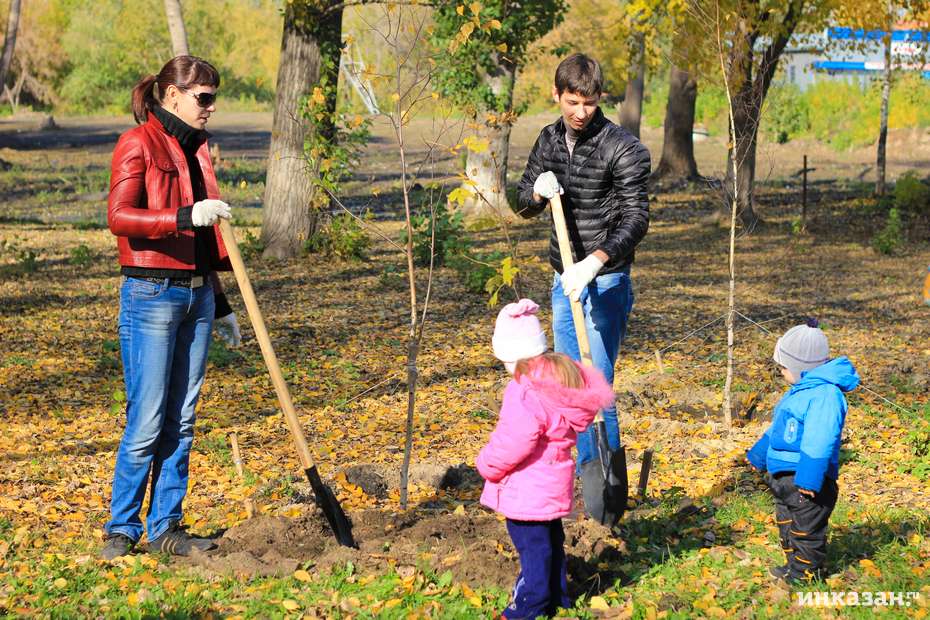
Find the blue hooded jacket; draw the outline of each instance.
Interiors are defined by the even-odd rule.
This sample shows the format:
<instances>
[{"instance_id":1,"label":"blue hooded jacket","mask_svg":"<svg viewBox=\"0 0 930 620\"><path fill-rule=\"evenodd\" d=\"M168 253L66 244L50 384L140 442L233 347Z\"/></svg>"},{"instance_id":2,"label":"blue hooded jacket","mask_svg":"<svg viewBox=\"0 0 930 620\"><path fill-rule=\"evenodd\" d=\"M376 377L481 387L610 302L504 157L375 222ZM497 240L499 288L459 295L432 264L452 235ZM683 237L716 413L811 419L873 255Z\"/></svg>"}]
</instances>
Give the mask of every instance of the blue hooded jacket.
<instances>
[{"instance_id":1,"label":"blue hooded jacket","mask_svg":"<svg viewBox=\"0 0 930 620\"><path fill-rule=\"evenodd\" d=\"M767 470L772 474L786 471L795 472L795 486L819 492L825 475L835 480L838 478L840 442L848 406L844 394L856 388L861 380L849 358L842 356L801 374L800 379L792 386L775 407L772 425L747 454L748 460L760 470Z\"/></svg>"}]
</instances>

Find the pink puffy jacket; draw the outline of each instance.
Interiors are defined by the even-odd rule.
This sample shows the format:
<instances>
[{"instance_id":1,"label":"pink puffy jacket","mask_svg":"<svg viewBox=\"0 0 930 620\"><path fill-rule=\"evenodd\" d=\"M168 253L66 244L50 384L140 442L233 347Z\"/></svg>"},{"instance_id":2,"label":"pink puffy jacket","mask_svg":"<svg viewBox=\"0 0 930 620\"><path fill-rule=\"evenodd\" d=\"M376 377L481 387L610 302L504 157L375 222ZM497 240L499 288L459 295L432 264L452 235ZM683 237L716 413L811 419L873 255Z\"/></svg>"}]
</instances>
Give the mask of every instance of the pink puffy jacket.
<instances>
[{"instance_id":1,"label":"pink puffy jacket","mask_svg":"<svg viewBox=\"0 0 930 620\"><path fill-rule=\"evenodd\" d=\"M509 518L517 520L544 521L560 518L570 513L572 506L574 467L571 449L576 443L577 433L585 430L593 420L598 410L614 402L613 390L598 370L579 366L586 386L580 389L567 388L555 381L540 381L524 376L510 382L505 391L498 423L488 443L477 456L477 469L486 480L480 502Z\"/></svg>"}]
</instances>

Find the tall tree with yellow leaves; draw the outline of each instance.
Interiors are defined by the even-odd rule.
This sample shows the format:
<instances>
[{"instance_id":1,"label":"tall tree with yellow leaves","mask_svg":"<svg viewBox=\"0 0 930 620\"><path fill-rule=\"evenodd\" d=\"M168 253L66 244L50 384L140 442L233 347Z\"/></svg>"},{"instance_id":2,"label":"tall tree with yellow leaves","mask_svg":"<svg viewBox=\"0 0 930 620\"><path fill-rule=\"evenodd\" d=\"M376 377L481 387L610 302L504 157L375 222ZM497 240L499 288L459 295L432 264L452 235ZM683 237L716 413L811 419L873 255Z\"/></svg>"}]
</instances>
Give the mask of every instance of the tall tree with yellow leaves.
<instances>
[{"instance_id":1,"label":"tall tree with yellow leaves","mask_svg":"<svg viewBox=\"0 0 930 620\"><path fill-rule=\"evenodd\" d=\"M894 32L897 27L903 30L908 27L919 29L928 22L930 3L926 0L862 0L855 2L841 2L835 13L838 22L855 29L870 32L879 31L883 33L881 40L884 64L881 76L882 95L880 113L880 126L876 149L876 178L875 193L881 197L886 191L886 153L891 90L897 69L904 65L922 66L927 60L926 47L920 43L910 45L902 38L900 42L904 44L905 50L896 49ZM865 49L875 44L868 37L843 43Z\"/></svg>"},{"instance_id":2,"label":"tall tree with yellow leaves","mask_svg":"<svg viewBox=\"0 0 930 620\"><path fill-rule=\"evenodd\" d=\"M779 61L791 37L797 32L807 32L821 29L838 0L789 0L785 2L770 0L687 0L687 10L696 30L693 35L713 43L714 51L720 58L720 72L730 97L730 139L728 144L727 171L724 187L734 192L730 199L737 205L737 216L744 228L751 230L760 220L754 208L754 192L758 135L765 100L774 79ZM722 221L730 220L727 207L718 214Z\"/></svg>"},{"instance_id":3,"label":"tall tree with yellow leaves","mask_svg":"<svg viewBox=\"0 0 930 620\"><path fill-rule=\"evenodd\" d=\"M431 38L437 52L434 82L439 93L452 103L465 110L475 136L468 142L465 169L466 183L462 189L472 195L461 206L468 214L475 214L488 207L496 211L508 205L506 193L507 163L511 127L522 110L514 107L513 93L517 75L526 59L529 45L551 30L561 20L566 6L564 0L490 0L484 3L475 0L469 4L438 3L433 13L434 25Z\"/></svg>"}]
</instances>

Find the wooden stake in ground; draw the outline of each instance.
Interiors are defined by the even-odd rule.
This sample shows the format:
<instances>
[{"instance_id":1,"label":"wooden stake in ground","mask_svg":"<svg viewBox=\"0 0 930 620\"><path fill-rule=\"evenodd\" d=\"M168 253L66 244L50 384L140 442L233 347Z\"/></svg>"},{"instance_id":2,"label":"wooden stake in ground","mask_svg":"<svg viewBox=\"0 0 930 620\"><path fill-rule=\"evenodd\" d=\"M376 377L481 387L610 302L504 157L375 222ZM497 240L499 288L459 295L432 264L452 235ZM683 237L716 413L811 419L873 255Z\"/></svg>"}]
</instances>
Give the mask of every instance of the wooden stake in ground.
<instances>
[{"instance_id":1,"label":"wooden stake in ground","mask_svg":"<svg viewBox=\"0 0 930 620\"><path fill-rule=\"evenodd\" d=\"M654 450L650 448L644 451L638 485L638 497L641 499L645 498L650 472L651 472Z\"/></svg>"},{"instance_id":2,"label":"wooden stake in ground","mask_svg":"<svg viewBox=\"0 0 930 620\"><path fill-rule=\"evenodd\" d=\"M240 482L244 481L244 473L240 449L236 432L229 432L228 437L231 448L233 463L236 470L237 476ZM255 513L255 504L251 498L244 498L243 502L246 512L247 518L252 518Z\"/></svg>"},{"instance_id":3,"label":"wooden stake in ground","mask_svg":"<svg viewBox=\"0 0 930 620\"><path fill-rule=\"evenodd\" d=\"M249 280L231 225L227 219L220 219L219 224L221 235L228 253L239 288L280 404L296 447L302 466L314 493L316 501L327 519L338 542L345 546L356 547L351 528L351 524L331 489L323 483L310 452L307 442L295 410L285 381L282 374L252 287Z\"/></svg>"}]
</instances>

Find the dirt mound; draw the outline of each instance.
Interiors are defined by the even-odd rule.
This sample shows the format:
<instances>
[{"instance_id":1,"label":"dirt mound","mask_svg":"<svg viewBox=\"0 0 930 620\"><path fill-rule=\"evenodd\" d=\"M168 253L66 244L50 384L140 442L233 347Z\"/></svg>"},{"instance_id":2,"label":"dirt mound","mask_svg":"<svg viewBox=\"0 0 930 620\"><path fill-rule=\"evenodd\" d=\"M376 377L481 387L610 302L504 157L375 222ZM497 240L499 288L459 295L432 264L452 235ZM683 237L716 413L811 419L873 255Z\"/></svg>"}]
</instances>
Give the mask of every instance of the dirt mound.
<instances>
[{"instance_id":1,"label":"dirt mound","mask_svg":"<svg viewBox=\"0 0 930 620\"><path fill-rule=\"evenodd\" d=\"M439 574L449 570L455 579L475 587L510 587L518 571L518 557L510 542L504 523L490 512L476 508L464 514L426 512L398 514L372 510L352 514L353 530L359 549L338 546L321 515L317 512L295 519L265 516L254 518L226 531L217 541L219 546L216 551L181 560L187 564L214 573L233 574L244 577L290 574L300 566L311 566L317 571L340 567L351 560L360 573L386 573L394 569L401 573L426 565ZM566 551L569 557L569 580L575 593L610 584L620 576L598 568L608 562L614 565L620 556L620 542L612 537L607 529L589 520L566 520Z\"/></svg>"},{"instance_id":2,"label":"dirt mound","mask_svg":"<svg viewBox=\"0 0 930 620\"><path fill-rule=\"evenodd\" d=\"M437 490L445 489L481 487L483 480L475 468L463 463L453 466L440 463L423 462L411 464L409 471L409 481L431 487ZM387 496L388 489L400 489L400 477L399 468L392 464L363 463L350 466L344 472L347 482L357 485L368 495L381 499Z\"/></svg>"}]
</instances>

